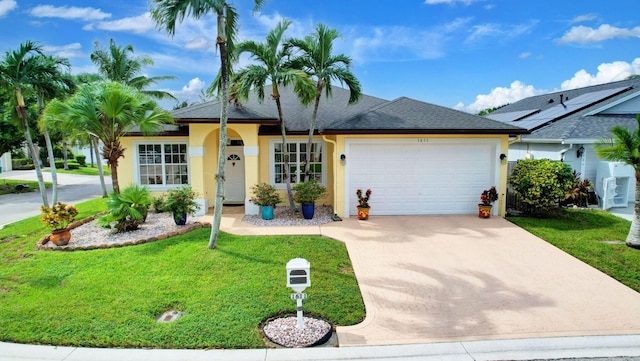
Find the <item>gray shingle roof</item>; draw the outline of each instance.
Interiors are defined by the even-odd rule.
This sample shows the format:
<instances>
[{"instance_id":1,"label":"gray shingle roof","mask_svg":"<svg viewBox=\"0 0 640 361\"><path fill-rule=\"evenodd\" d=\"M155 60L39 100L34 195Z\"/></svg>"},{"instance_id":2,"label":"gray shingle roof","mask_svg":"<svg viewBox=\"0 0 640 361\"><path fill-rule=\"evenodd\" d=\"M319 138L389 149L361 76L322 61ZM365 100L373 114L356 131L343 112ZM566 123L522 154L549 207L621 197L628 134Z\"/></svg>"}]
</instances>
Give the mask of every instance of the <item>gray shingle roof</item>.
<instances>
[{"instance_id":1,"label":"gray shingle roof","mask_svg":"<svg viewBox=\"0 0 640 361\"><path fill-rule=\"evenodd\" d=\"M362 113L343 121L339 121L328 127L325 131L329 133L339 133L343 131L369 132L376 133L386 132L395 133L488 133L513 134L526 132L524 129L500 122L484 118L460 111L404 97L395 100L379 106L367 112Z\"/></svg>"},{"instance_id":2,"label":"gray shingle roof","mask_svg":"<svg viewBox=\"0 0 640 361\"><path fill-rule=\"evenodd\" d=\"M386 133L485 133L516 134L527 133L522 128L447 108L403 97L390 101L363 94L356 104L348 104L349 91L334 85L331 97L322 96L319 108L316 128L321 133ZM261 103L254 93L238 107L231 105L229 109L229 122L246 122L266 124L276 124L278 117L275 103L270 99L271 89L269 85L265 91L265 98ZM288 132L308 132L313 110L313 103L306 107L301 105L290 87L281 87L279 91L281 95L281 102ZM209 122L218 122L221 104L219 101L212 101L172 111L172 114L178 123Z\"/></svg>"},{"instance_id":3,"label":"gray shingle roof","mask_svg":"<svg viewBox=\"0 0 640 361\"><path fill-rule=\"evenodd\" d=\"M542 112L559 106L561 94L564 102L570 101L579 97L588 98L590 94L597 95L607 95L606 90L614 91L620 89L613 95L597 101L568 114L561 114L536 128L528 135L523 136L523 140L548 140L553 142L569 139L573 141L582 140L587 142L610 136L610 129L617 124L633 129L638 126L634 114L589 114L596 110L618 101L630 95L640 91L640 77L627 80L556 92L527 98L501 108L489 115L496 119L508 119L510 114L515 114L529 110L538 109ZM517 121L508 122L508 124L518 125L519 121L535 116L540 113L536 113Z\"/></svg>"}]
</instances>

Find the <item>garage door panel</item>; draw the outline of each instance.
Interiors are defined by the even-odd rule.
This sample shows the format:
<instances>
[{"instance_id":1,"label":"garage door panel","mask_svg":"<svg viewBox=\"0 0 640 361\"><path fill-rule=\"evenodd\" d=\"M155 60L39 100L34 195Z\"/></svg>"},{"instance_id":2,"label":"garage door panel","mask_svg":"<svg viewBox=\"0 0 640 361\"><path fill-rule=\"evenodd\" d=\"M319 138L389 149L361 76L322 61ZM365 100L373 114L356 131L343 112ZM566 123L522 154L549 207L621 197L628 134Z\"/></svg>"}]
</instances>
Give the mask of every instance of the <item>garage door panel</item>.
<instances>
[{"instance_id":1,"label":"garage door panel","mask_svg":"<svg viewBox=\"0 0 640 361\"><path fill-rule=\"evenodd\" d=\"M371 188L373 192L370 202L372 215L433 214L464 214L475 213L481 191L494 184L493 179L495 152L495 144L488 143L476 144L462 142L458 144L409 144L405 143L387 144L351 144L348 157L349 167L350 200L349 211L350 215L355 215L357 202L354 190Z\"/></svg>"}]
</instances>

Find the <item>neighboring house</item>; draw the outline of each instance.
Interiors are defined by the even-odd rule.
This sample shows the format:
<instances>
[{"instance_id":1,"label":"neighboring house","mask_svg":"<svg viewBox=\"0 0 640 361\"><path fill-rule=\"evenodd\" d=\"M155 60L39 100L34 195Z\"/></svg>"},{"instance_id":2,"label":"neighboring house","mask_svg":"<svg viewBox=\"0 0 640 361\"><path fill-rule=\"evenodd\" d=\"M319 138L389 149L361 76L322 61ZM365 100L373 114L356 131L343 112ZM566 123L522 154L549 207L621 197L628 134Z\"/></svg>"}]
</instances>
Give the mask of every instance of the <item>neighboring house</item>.
<instances>
[{"instance_id":1,"label":"neighboring house","mask_svg":"<svg viewBox=\"0 0 640 361\"><path fill-rule=\"evenodd\" d=\"M357 104L348 105L349 91L334 86L332 97L321 100L312 152L313 175L328 187L328 195L317 203L331 205L339 216L346 217L356 214L356 189L372 188L371 215L446 214L476 214L481 192L495 184L502 196L506 190L507 162L503 159L508 150L509 136L527 133L524 129L485 118L403 97L390 101L364 95ZM211 101L172 111L178 126L173 126L160 136L148 137L132 134L121 141L127 152L119 167L120 184L132 183L147 185L153 191L160 191L189 182L200 195L205 210L214 203L218 151L220 102ZM258 102L254 95L241 105L230 105L229 111L225 193L225 203L245 204L245 214L258 214L258 208L249 202L252 186L260 181L272 184L285 191L283 150L275 103L269 98L270 85L263 103ZM299 180L303 167L312 106L303 107L289 89L281 89L281 100L287 128L287 146L293 183ZM505 210L504 196L493 212L504 216Z\"/></svg>"},{"instance_id":2,"label":"neighboring house","mask_svg":"<svg viewBox=\"0 0 640 361\"><path fill-rule=\"evenodd\" d=\"M531 134L522 135L520 141L513 143L509 147L509 160L514 161L527 158L560 160L568 164L579 173L581 178L591 180L594 184L603 208L618 207L627 207L627 203L633 201L635 180L631 167L613 164L605 164L596 156L594 144L602 139L611 137L610 129L618 124L634 130L637 126L636 114L640 114L640 77L632 79L530 97L503 107L488 115L487 118L527 129Z\"/></svg>"}]
</instances>

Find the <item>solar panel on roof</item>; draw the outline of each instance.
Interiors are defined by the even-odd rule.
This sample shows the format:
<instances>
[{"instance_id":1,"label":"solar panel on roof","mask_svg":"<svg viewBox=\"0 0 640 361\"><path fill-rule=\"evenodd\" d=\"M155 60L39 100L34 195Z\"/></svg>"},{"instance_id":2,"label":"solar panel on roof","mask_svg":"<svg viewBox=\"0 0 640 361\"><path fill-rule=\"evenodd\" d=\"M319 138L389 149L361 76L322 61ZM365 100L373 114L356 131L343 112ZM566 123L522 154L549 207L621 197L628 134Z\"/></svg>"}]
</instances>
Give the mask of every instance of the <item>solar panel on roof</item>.
<instances>
[{"instance_id":1,"label":"solar panel on roof","mask_svg":"<svg viewBox=\"0 0 640 361\"><path fill-rule=\"evenodd\" d=\"M507 123L509 122L516 121L523 118L540 111L540 109L530 109L532 110L527 110L511 112L497 114L493 113L486 115L487 118L498 121Z\"/></svg>"},{"instance_id":2,"label":"solar panel on roof","mask_svg":"<svg viewBox=\"0 0 640 361\"><path fill-rule=\"evenodd\" d=\"M631 88L627 87L620 87L587 93L566 101L564 102L564 106L561 104L556 105L546 110L536 114L534 114L519 121L515 122L515 124L528 130L534 129L542 125L566 115L576 112L609 97L627 90Z\"/></svg>"}]
</instances>

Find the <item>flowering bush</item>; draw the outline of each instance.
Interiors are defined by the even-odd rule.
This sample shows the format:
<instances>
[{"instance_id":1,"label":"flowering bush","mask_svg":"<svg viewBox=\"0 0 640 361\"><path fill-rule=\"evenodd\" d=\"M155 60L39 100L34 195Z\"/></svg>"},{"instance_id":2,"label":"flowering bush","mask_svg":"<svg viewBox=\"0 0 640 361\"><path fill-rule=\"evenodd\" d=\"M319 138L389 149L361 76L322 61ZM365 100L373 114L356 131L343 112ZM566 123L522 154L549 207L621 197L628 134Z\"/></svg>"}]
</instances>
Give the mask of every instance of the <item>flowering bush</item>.
<instances>
[{"instance_id":1,"label":"flowering bush","mask_svg":"<svg viewBox=\"0 0 640 361\"><path fill-rule=\"evenodd\" d=\"M316 179L311 179L305 182L297 183L293 188L296 192L294 196L294 201L301 204L312 204L319 198L323 196L326 192L326 188L319 183Z\"/></svg>"},{"instance_id":2,"label":"flowering bush","mask_svg":"<svg viewBox=\"0 0 640 361\"><path fill-rule=\"evenodd\" d=\"M357 189L356 194L358 198L358 203L359 203L358 207L365 208L370 208L369 204L368 203L370 196L372 192L371 189L367 189L364 195L364 197L361 189Z\"/></svg>"},{"instance_id":3,"label":"flowering bush","mask_svg":"<svg viewBox=\"0 0 640 361\"><path fill-rule=\"evenodd\" d=\"M259 206L274 206L280 202L280 197L277 190L271 185L267 183L261 183L254 185L251 189L254 196L249 200L253 203Z\"/></svg>"},{"instance_id":4,"label":"flowering bush","mask_svg":"<svg viewBox=\"0 0 640 361\"><path fill-rule=\"evenodd\" d=\"M483 191L480 198L482 203L482 204L487 206L490 205L498 199L498 195L495 186L493 186L489 189Z\"/></svg>"},{"instance_id":5,"label":"flowering bush","mask_svg":"<svg viewBox=\"0 0 640 361\"><path fill-rule=\"evenodd\" d=\"M189 214L193 215L201 206L194 200L197 195L192 189L190 185L185 185L180 188L174 189L168 191L165 205L165 209L176 214L178 220L182 220L182 214Z\"/></svg>"},{"instance_id":6,"label":"flowering bush","mask_svg":"<svg viewBox=\"0 0 640 361\"><path fill-rule=\"evenodd\" d=\"M75 220L75 218L78 214L78 210L73 206L69 206L66 204L61 202L57 202L53 207L49 207L41 206L41 211L43 215L40 220L48 227L54 230L60 230L66 228L69 224Z\"/></svg>"}]
</instances>

